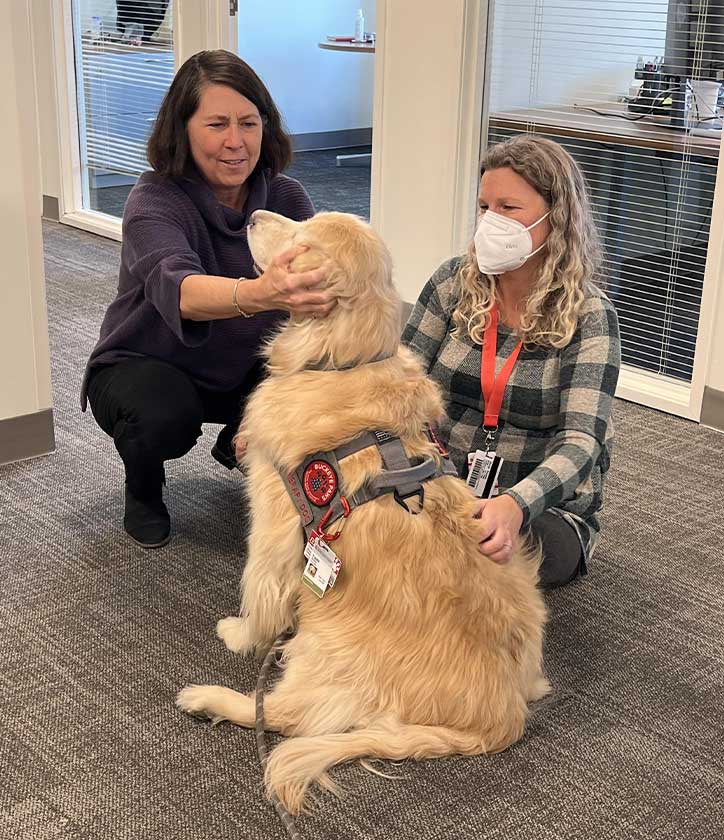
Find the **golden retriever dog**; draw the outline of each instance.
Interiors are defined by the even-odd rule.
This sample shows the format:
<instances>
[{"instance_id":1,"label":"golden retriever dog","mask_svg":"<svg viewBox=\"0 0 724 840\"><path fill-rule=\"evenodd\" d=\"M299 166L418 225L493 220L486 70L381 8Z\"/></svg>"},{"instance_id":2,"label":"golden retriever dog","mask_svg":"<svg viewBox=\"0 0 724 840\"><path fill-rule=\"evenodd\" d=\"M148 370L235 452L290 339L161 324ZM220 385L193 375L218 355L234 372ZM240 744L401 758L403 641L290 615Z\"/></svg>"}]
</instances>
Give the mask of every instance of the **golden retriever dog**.
<instances>
[{"instance_id":1,"label":"golden retriever dog","mask_svg":"<svg viewBox=\"0 0 724 840\"><path fill-rule=\"evenodd\" d=\"M444 414L440 392L412 353L400 345L400 300L392 284L389 252L371 227L352 215L324 212L300 224L267 211L255 211L248 238L255 261L263 269L274 255L300 243L309 247L292 265L299 271L330 263L329 285L340 301L327 318L292 317L267 346L268 376L249 399L241 428L248 444L245 457L246 483L251 522L239 617L222 618L216 630L229 649L241 653L264 652L286 628L297 628L283 650L283 675L265 699L265 727L290 737L273 749L265 770L265 784L291 813L302 811L310 784L337 789L327 772L335 764L359 758L404 759L502 751L522 737L530 701L541 698L550 689L540 667L545 608L536 586L540 555L521 545L510 562L500 566L480 553L474 515L475 499L463 480L444 474L425 482L422 508L408 511L389 493L361 505L331 528L342 532L331 546L343 563L337 582L321 599L302 583L305 537L296 508L280 475L297 468L313 453L333 450L367 431L384 430L399 437L409 458L442 458L426 429ZM222 686L193 685L179 692L177 703L184 711L253 728L256 699ZM384 465L374 445L340 460L341 484L348 497L380 473Z\"/></svg>"}]
</instances>

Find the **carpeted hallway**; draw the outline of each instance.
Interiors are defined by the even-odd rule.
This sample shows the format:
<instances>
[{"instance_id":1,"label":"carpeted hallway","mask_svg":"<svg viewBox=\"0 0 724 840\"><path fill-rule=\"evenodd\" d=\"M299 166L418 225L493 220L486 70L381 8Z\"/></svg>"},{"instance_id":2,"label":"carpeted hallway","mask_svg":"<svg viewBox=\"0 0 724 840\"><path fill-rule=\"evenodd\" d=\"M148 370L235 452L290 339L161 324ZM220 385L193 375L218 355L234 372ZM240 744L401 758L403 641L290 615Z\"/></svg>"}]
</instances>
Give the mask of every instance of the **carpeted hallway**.
<instances>
[{"instance_id":1,"label":"carpeted hallway","mask_svg":"<svg viewBox=\"0 0 724 840\"><path fill-rule=\"evenodd\" d=\"M208 454L217 428L210 428L189 457L168 465L168 497L175 530L170 545L153 553L134 546L122 532L122 472L111 443L77 404L82 369L116 285L119 244L49 222L44 227L57 443L54 455L0 468L0 767L0 840L229 840L283 838L283 828L263 795L253 733L224 724L215 727L177 712L172 700L186 682L218 682L251 691L258 665L229 653L213 634L216 619L237 610L237 585L244 558L244 517L237 474L229 475ZM369 774L355 764L333 771L349 795L340 801L323 794L313 815L298 820L302 836L311 840L351 838L493 840L714 840L724 833L724 531L721 488L724 471L724 435L629 403L617 402L617 447L609 485L604 538L587 580L547 595L550 617L546 648L547 671L555 692L536 709L524 740L504 754L382 767L403 778L393 781Z\"/></svg>"}]
</instances>

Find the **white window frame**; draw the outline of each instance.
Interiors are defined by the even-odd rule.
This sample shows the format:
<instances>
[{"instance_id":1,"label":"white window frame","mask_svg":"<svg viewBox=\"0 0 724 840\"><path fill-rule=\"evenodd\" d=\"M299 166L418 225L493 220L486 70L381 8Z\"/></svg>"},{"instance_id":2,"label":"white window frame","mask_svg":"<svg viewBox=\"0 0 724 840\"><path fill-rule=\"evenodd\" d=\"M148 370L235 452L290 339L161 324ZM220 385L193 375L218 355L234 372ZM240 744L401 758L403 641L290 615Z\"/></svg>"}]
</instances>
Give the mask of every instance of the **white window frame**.
<instances>
[{"instance_id":1,"label":"white window frame","mask_svg":"<svg viewBox=\"0 0 724 840\"><path fill-rule=\"evenodd\" d=\"M686 383L623 365L620 376L616 396L636 403L699 422L711 355L716 319L716 294L724 276L724 244L720 233L724 230L724 141L720 148L714 193L707 254L691 383Z\"/></svg>"},{"instance_id":2,"label":"white window frame","mask_svg":"<svg viewBox=\"0 0 724 840\"><path fill-rule=\"evenodd\" d=\"M79 118L75 65L76 58L73 35L72 6L71 0L56 0L52 5L52 23L54 51L60 171L59 222L119 241L122 239L120 218L97 211L84 209L81 149L82 128ZM235 19L231 19L229 0L174 0L173 17L175 67L198 50L221 48L233 49L235 42Z\"/></svg>"}]
</instances>

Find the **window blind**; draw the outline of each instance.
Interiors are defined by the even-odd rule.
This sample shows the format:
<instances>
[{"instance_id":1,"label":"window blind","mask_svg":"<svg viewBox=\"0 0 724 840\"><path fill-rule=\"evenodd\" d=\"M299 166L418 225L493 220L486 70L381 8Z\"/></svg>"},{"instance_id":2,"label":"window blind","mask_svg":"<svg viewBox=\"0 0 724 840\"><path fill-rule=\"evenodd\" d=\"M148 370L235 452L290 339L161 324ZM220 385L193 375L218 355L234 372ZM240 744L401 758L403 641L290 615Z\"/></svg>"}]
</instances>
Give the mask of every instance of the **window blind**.
<instances>
[{"instance_id":1,"label":"window blind","mask_svg":"<svg viewBox=\"0 0 724 840\"><path fill-rule=\"evenodd\" d=\"M162 100L174 75L173 13L172 0L73 0L74 39L81 161L85 209L99 210L120 216L126 195L139 175L148 168L145 146Z\"/></svg>"},{"instance_id":2,"label":"window blind","mask_svg":"<svg viewBox=\"0 0 724 840\"><path fill-rule=\"evenodd\" d=\"M721 80L724 76L724 0L497 0L490 5L485 139L490 144L520 133L535 133L560 142L581 165L590 186L596 219L605 249L604 276L607 290L619 313L624 364L680 381L691 382L721 133Z\"/></svg>"}]
</instances>

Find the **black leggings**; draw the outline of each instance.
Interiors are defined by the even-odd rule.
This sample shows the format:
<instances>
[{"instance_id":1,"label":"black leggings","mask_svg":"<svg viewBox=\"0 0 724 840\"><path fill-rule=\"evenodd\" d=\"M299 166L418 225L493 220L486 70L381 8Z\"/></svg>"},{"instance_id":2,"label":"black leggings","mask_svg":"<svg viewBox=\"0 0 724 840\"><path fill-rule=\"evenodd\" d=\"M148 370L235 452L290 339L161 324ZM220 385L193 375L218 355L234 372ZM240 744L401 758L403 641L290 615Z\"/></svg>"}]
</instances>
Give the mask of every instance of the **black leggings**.
<instances>
[{"instance_id":1,"label":"black leggings","mask_svg":"<svg viewBox=\"0 0 724 840\"><path fill-rule=\"evenodd\" d=\"M562 586L572 581L580 574L585 574L586 570L582 548L576 531L566 520L554 513L547 511L531 522L530 529L533 536L541 540L543 552L543 560L540 570L540 581L543 586L551 587Z\"/></svg>"},{"instance_id":2,"label":"black leggings","mask_svg":"<svg viewBox=\"0 0 724 840\"><path fill-rule=\"evenodd\" d=\"M149 357L139 357L96 368L91 373L88 390L88 396L93 414L99 426L112 438L124 464L128 488L136 498L147 500L160 497L164 477L163 463L167 460L183 457L194 445L201 434L203 422L225 424L221 436L225 443L230 443L238 425L246 398L262 378L261 362L254 366L243 383L232 391L221 392L200 388L183 371L166 362Z\"/></svg>"}]
</instances>

